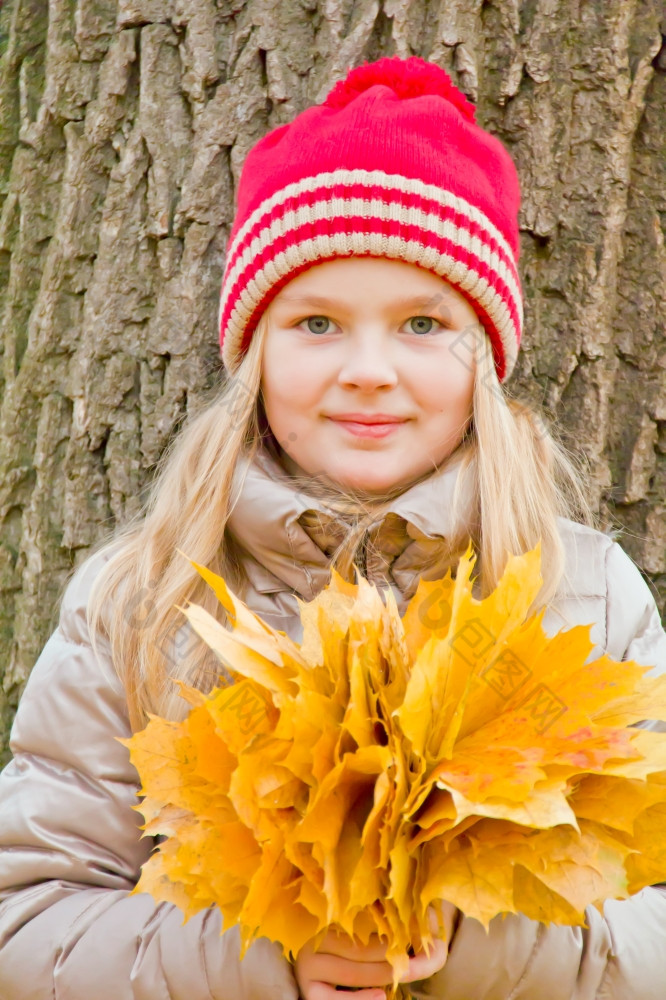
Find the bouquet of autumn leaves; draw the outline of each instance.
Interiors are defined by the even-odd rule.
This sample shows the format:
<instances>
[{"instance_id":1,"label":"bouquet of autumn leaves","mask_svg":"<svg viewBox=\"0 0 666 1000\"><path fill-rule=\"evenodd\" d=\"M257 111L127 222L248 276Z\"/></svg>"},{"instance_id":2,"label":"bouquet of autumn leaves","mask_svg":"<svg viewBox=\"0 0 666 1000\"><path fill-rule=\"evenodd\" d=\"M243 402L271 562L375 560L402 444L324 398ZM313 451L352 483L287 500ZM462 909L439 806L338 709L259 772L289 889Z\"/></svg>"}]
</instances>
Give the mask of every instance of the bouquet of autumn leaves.
<instances>
[{"instance_id":1,"label":"bouquet of autumn leaves","mask_svg":"<svg viewBox=\"0 0 666 1000\"><path fill-rule=\"evenodd\" d=\"M542 582L539 549L510 559L497 588L482 601L472 595L472 551L460 561L455 577L420 583L402 618L390 589L383 598L360 574L352 585L333 571L330 583L312 602L299 602L304 637L299 645L255 616L214 573L192 561L228 613L231 630L194 603L180 609L234 679L208 694L180 686L192 709L182 723L152 716L146 728L126 742L141 779L146 835L166 837L145 865L135 890L178 905L187 918L214 903L221 909L225 928L240 923L242 952L260 935L280 943L286 956L295 956L304 944L333 926L366 944L373 933L386 943L396 982L406 972L408 949L428 949L433 940L427 909L445 899L486 926L495 915L519 912L540 921L584 925L586 906L623 898L666 878L666 736L632 725L644 719L666 719L666 678L646 678L649 668L603 656L586 663L593 646L589 626L578 626L547 638L539 615L527 615Z\"/></svg>"}]
</instances>

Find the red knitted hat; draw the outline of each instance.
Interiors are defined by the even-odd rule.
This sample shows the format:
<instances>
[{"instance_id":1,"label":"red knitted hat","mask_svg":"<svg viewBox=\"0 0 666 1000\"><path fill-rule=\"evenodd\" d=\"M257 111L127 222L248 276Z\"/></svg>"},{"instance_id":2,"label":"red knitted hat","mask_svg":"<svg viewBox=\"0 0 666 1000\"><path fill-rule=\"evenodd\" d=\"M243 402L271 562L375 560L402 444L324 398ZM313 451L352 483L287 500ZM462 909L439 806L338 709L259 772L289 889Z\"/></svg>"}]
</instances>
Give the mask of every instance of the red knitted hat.
<instances>
[{"instance_id":1,"label":"red knitted hat","mask_svg":"<svg viewBox=\"0 0 666 1000\"><path fill-rule=\"evenodd\" d=\"M445 279L470 301L491 341L499 379L506 378L514 366L522 329L522 296L517 268L519 241L517 217L520 200L519 180L513 161L502 143L475 123L475 106L455 87L444 70L420 58L386 57L351 70L346 78L335 85L324 102L304 110L294 120L267 133L247 154L239 182L236 214L229 239L220 303L220 340L223 362L232 373L237 367L261 315L277 292L299 273L319 262L352 255L390 258L416 264Z\"/></svg>"}]
</instances>

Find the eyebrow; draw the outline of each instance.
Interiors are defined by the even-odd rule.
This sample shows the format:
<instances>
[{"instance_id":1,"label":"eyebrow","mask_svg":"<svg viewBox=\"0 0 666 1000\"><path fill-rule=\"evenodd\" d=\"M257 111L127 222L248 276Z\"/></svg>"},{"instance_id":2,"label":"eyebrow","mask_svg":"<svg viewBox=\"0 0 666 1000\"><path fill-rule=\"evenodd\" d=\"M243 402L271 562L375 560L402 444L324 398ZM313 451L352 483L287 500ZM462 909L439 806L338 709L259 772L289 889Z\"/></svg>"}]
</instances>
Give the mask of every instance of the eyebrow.
<instances>
[{"instance_id":1,"label":"eyebrow","mask_svg":"<svg viewBox=\"0 0 666 1000\"><path fill-rule=\"evenodd\" d=\"M290 305L308 305L333 310L347 308L338 300L333 300L323 296L311 294L312 295L295 296L283 295L274 304L278 306L283 303ZM388 308L392 311L427 307L432 310L449 296L444 292L401 299L390 304Z\"/></svg>"}]
</instances>

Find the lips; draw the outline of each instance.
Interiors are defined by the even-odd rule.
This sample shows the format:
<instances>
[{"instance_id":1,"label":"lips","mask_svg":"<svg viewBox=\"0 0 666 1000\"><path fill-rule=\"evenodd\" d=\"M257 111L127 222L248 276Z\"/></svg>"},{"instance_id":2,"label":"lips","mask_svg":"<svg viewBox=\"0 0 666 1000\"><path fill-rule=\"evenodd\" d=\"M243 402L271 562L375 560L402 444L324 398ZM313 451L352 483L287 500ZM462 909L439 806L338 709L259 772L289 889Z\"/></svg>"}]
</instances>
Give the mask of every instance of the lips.
<instances>
[{"instance_id":1,"label":"lips","mask_svg":"<svg viewBox=\"0 0 666 1000\"><path fill-rule=\"evenodd\" d=\"M352 414L337 415L329 418L339 426L343 431L352 435L357 438L374 439L386 438L397 432L398 428L406 422L407 418L402 418L389 414L369 414L358 413Z\"/></svg>"},{"instance_id":2,"label":"lips","mask_svg":"<svg viewBox=\"0 0 666 1000\"><path fill-rule=\"evenodd\" d=\"M342 422L370 425L381 425L405 422L406 418L388 414L377 414L348 413L344 414L331 416L330 419Z\"/></svg>"}]
</instances>

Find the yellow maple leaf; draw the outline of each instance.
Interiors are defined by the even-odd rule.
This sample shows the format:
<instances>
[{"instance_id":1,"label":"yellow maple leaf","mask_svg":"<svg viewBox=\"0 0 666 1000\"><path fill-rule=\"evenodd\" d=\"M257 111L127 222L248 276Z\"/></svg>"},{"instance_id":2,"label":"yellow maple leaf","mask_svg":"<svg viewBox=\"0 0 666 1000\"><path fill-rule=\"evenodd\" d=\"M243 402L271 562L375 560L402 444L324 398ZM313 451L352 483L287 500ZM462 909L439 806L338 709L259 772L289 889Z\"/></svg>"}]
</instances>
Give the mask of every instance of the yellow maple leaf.
<instances>
[{"instance_id":1,"label":"yellow maple leaf","mask_svg":"<svg viewBox=\"0 0 666 1000\"><path fill-rule=\"evenodd\" d=\"M307 941L331 928L366 943L375 934L385 943L396 986L406 968L408 950L432 943L427 909L446 899L486 926L499 913L520 913L545 922L584 924L586 907L622 898L666 877L666 736L633 725L646 718L666 720L666 679L647 677L649 667L592 655L589 625L546 636L541 614L528 614L541 585L540 547L510 560L495 590L483 600L475 596L471 548L454 573L437 582L421 580L401 619L391 590L382 595L361 576L351 585L332 570L330 583L311 602L298 601L303 627L301 644L260 621L210 569L191 563L213 589L230 619L228 628L195 604L180 609L235 680L205 695L181 685L192 710L179 724L152 716L145 730L126 742L141 779L146 834L166 838L144 867L136 889L179 906L187 918L206 906L218 905L226 927L239 922L243 954L255 936L268 935L293 957Z\"/></svg>"}]
</instances>

